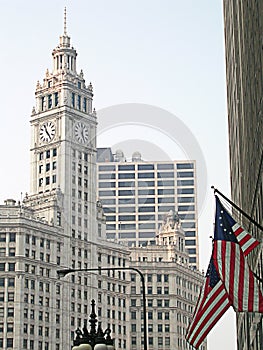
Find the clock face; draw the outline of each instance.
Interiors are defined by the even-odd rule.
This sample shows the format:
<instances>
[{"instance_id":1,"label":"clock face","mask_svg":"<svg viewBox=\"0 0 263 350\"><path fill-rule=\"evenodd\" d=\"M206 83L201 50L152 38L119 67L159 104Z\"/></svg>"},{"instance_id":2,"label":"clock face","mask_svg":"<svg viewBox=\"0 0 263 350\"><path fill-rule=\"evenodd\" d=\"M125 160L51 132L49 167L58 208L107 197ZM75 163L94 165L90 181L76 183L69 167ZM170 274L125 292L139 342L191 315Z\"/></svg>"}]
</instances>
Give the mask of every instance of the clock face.
<instances>
[{"instance_id":1,"label":"clock face","mask_svg":"<svg viewBox=\"0 0 263 350\"><path fill-rule=\"evenodd\" d=\"M49 121L41 125L40 130L39 137L40 135L40 141L45 142L49 142L54 138L55 134L55 127L54 123Z\"/></svg>"},{"instance_id":2,"label":"clock face","mask_svg":"<svg viewBox=\"0 0 263 350\"><path fill-rule=\"evenodd\" d=\"M75 136L78 142L83 144L87 143L88 139L88 129L86 125L80 122L77 122L75 126Z\"/></svg>"}]
</instances>

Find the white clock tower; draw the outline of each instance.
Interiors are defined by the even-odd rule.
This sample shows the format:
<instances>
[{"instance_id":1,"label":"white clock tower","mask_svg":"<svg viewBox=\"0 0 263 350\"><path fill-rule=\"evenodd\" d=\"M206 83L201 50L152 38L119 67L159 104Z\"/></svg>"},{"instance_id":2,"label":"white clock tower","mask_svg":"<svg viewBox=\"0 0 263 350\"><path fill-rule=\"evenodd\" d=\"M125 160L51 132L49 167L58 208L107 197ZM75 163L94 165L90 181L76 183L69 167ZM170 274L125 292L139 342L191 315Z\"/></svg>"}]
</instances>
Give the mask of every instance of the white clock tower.
<instances>
[{"instance_id":1,"label":"white clock tower","mask_svg":"<svg viewBox=\"0 0 263 350\"><path fill-rule=\"evenodd\" d=\"M47 70L42 84L37 81L36 92L36 105L32 112L31 121L32 132L31 147L31 174L30 199L36 199L33 204L36 209L38 199L59 193L61 200L61 207L54 210L47 204L45 211L42 204L40 216L49 222L53 220L57 222L61 221L66 236L95 243L97 234L96 213L96 113L92 107L93 89L91 84L86 86L82 70L78 74L76 65L77 51L71 46L70 38L67 34L66 19L66 9L64 19L64 32L60 39L59 45L52 51L53 61L53 68L51 72Z\"/></svg>"}]
</instances>

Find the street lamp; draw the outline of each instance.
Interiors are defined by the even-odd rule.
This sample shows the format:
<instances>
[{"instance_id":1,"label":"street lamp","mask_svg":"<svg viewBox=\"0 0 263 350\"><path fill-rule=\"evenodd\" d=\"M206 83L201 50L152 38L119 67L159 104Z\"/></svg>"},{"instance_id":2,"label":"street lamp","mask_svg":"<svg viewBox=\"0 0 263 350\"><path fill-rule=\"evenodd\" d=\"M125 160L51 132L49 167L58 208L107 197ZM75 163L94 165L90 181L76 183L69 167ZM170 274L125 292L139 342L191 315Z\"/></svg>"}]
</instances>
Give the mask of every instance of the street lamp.
<instances>
[{"instance_id":1,"label":"street lamp","mask_svg":"<svg viewBox=\"0 0 263 350\"><path fill-rule=\"evenodd\" d=\"M95 312L95 300L92 300L91 305L92 308L89 321L90 323L90 332L87 328L86 321L82 332L79 328L75 331L76 337L73 343L74 345L72 350L113 350L115 349L114 345L114 341L110 338L111 329L107 328L104 333L99 322L98 326L96 331L97 316ZM105 337L106 334L106 339Z\"/></svg>"},{"instance_id":2,"label":"street lamp","mask_svg":"<svg viewBox=\"0 0 263 350\"><path fill-rule=\"evenodd\" d=\"M145 281L144 276L140 270L136 268L132 267L99 267L97 268L77 269L67 269L59 270L57 271L58 277L64 277L68 274L70 273L81 272L85 272L104 271L131 270L136 272L140 275L141 281L142 290L143 312L143 324L144 344L144 350L147 350L147 327L146 306L146 300L145 285ZM87 349L81 348L78 349L80 350L85 350ZM88 347L87 350L89 350Z\"/></svg>"}]
</instances>

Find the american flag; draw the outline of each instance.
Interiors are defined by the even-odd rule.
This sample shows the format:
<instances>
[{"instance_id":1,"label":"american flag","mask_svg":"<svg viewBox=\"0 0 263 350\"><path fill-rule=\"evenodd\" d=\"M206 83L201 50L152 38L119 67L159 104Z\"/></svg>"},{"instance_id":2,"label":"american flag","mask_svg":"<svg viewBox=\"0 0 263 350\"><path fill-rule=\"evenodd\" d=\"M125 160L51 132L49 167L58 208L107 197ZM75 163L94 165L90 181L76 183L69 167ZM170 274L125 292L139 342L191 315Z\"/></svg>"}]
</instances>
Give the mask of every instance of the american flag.
<instances>
[{"instance_id":1,"label":"american flag","mask_svg":"<svg viewBox=\"0 0 263 350\"><path fill-rule=\"evenodd\" d=\"M261 243L255 239L238 224L236 222L222 205L216 195L216 205L215 226L212 255L206 276L204 285L198 300L193 317L193 319L187 330L186 339L193 347L198 348L204 340L208 333L231 305L236 311L243 312L258 312L263 313L263 299L262 292L247 262L246 256Z\"/></svg>"},{"instance_id":2,"label":"american flag","mask_svg":"<svg viewBox=\"0 0 263 350\"><path fill-rule=\"evenodd\" d=\"M216 196L216 215L214 241L213 254L213 258L215 266L220 278L224 284L228 294L231 303L236 312L263 312L263 298L262 291L253 273L248 264L246 257L252 250L261 243L255 239L238 224L234 220L222 205Z\"/></svg>"},{"instance_id":3,"label":"american flag","mask_svg":"<svg viewBox=\"0 0 263 350\"><path fill-rule=\"evenodd\" d=\"M186 339L193 347L198 348L204 340L209 332L226 311L231 305L228 299L228 295L222 282L219 278L218 274L211 258L209 266L206 274L205 283L200 294L195 310L193 317L192 323L189 325L186 336Z\"/></svg>"}]
</instances>

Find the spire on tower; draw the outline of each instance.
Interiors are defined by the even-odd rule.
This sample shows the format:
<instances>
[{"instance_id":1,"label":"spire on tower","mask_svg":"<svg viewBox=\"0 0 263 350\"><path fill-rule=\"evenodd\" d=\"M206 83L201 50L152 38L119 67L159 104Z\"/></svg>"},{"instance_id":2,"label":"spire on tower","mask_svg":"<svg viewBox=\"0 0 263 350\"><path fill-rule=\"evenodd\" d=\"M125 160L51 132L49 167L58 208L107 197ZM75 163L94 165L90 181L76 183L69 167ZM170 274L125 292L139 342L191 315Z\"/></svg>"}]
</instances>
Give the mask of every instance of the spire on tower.
<instances>
[{"instance_id":1,"label":"spire on tower","mask_svg":"<svg viewBox=\"0 0 263 350\"><path fill-rule=\"evenodd\" d=\"M64 36L67 36L67 25L66 20L67 22L66 13L66 6L64 9Z\"/></svg>"},{"instance_id":2,"label":"spire on tower","mask_svg":"<svg viewBox=\"0 0 263 350\"><path fill-rule=\"evenodd\" d=\"M64 9L64 29L63 33L60 37L60 47L62 47L66 48L70 47L70 38L67 33L67 17L66 6Z\"/></svg>"}]
</instances>

